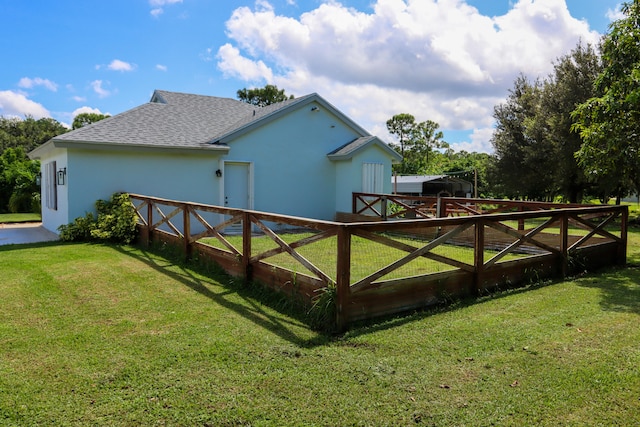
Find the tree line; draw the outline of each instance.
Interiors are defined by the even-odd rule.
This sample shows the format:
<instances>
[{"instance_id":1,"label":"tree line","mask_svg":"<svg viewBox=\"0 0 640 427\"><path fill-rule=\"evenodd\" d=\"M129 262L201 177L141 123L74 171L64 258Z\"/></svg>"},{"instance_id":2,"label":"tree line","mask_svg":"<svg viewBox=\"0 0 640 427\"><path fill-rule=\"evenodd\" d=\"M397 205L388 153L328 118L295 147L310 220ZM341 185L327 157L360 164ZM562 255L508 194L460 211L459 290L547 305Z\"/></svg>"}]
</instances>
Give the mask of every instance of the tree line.
<instances>
[{"instance_id":1,"label":"tree line","mask_svg":"<svg viewBox=\"0 0 640 427\"><path fill-rule=\"evenodd\" d=\"M569 53L555 61L552 73L545 78L532 80L523 74L517 77L505 102L494 107L496 126L491 140L494 154L456 152L449 147L437 123L430 120L418 122L413 115L406 113L396 114L386 122L387 128L396 141L390 145L404 157L402 163L394 166L395 172L402 174L451 174L470 180L477 176L479 196L486 197L579 202L597 198L604 202L614 197L619 202L622 197L640 191L640 48L640 2L635 1L622 4L623 18L613 22L597 47L580 43ZM29 160L26 153L68 129L54 119L8 118L0 116L0 212L39 211L39 189L36 183L39 167L38 162ZM264 106L294 98L272 84L261 88L237 90L237 99L257 106ZM101 114L85 113L75 117L72 128L76 129L107 117Z\"/></svg>"},{"instance_id":2,"label":"tree line","mask_svg":"<svg viewBox=\"0 0 640 427\"><path fill-rule=\"evenodd\" d=\"M405 156L405 161L396 167L396 172L413 174L446 173L451 166L479 170L479 193L485 197L576 202L588 201L596 198L603 202L615 197L617 204L625 195L638 194L640 187L640 48L640 2L634 1L622 5L623 18L613 22L597 47L580 43L569 53L557 59L550 75L545 78L532 80L524 75L517 76L505 102L494 107L496 125L491 141L495 153L485 156L474 153L452 153L433 122L416 123L412 115L399 113L387 122L387 129L397 139L394 148Z\"/></svg>"},{"instance_id":3,"label":"tree line","mask_svg":"<svg viewBox=\"0 0 640 427\"><path fill-rule=\"evenodd\" d=\"M0 116L0 213L11 212L31 212L40 213L40 189L37 178L40 172L40 165L38 161L29 159L27 153L54 137L69 131L67 127L52 118L35 119L29 116L22 119L14 117L6 117ZM76 129L109 116L93 113L80 113L74 119L71 129Z\"/></svg>"}]
</instances>

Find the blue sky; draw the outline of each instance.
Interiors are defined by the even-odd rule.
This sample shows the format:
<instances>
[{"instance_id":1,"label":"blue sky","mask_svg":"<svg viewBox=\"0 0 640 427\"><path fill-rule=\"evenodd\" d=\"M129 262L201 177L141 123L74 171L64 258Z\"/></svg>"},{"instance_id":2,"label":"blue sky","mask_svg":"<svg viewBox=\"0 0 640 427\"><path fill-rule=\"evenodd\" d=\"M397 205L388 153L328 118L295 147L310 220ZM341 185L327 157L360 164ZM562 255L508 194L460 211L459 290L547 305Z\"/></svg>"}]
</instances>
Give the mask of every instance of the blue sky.
<instances>
[{"instance_id":1,"label":"blue sky","mask_svg":"<svg viewBox=\"0 0 640 427\"><path fill-rule=\"evenodd\" d=\"M519 72L532 78L548 76L554 60L570 51L578 41L596 43L620 8L618 0L299 0L115 0L104 2L0 0L0 53L0 116L51 117L68 125L79 112L119 113L148 101L154 89L168 90L235 98L237 89L275 84L298 97L315 91L371 132L391 142L384 122L394 114L411 113L419 120L438 121L453 149L491 152L492 108L504 99Z\"/></svg>"}]
</instances>

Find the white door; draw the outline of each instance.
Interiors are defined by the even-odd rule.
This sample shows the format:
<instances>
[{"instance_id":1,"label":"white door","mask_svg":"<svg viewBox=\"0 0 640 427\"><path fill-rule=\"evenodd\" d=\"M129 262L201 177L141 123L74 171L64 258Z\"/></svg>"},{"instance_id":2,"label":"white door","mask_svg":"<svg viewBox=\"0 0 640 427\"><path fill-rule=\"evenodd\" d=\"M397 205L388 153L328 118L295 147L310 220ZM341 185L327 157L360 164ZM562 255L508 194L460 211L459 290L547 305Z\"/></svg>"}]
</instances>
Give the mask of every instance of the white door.
<instances>
[{"instance_id":1,"label":"white door","mask_svg":"<svg viewBox=\"0 0 640 427\"><path fill-rule=\"evenodd\" d=\"M244 162L224 162L224 206L227 207L243 209L251 209L251 188L250 163Z\"/></svg>"}]
</instances>

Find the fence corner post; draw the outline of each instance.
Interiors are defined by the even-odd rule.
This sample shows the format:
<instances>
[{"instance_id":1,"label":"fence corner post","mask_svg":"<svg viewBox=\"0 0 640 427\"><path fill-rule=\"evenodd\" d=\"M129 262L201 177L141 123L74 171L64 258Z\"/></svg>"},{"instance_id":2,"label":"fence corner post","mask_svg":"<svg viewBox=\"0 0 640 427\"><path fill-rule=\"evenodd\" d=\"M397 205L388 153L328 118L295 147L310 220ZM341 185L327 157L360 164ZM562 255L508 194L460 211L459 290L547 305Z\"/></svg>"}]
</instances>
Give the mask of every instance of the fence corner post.
<instances>
[{"instance_id":1,"label":"fence corner post","mask_svg":"<svg viewBox=\"0 0 640 427\"><path fill-rule=\"evenodd\" d=\"M146 248L151 244L152 238L153 213L153 206L151 200L147 200L146 211L146 219L147 223L145 231L142 238Z\"/></svg>"},{"instance_id":2,"label":"fence corner post","mask_svg":"<svg viewBox=\"0 0 640 427\"><path fill-rule=\"evenodd\" d=\"M617 265L626 265L627 256L628 234L628 219L629 215L628 206L622 206L621 218L620 241L618 248L617 259Z\"/></svg>"},{"instance_id":3,"label":"fence corner post","mask_svg":"<svg viewBox=\"0 0 640 427\"><path fill-rule=\"evenodd\" d=\"M568 214L564 213L561 217L560 224L560 248L562 256L561 274L563 279L566 278L569 273L569 263L568 244L569 222Z\"/></svg>"},{"instance_id":4,"label":"fence corner post","mask_svg":"<svg viewBox=\"0 0 640 427\"><path fill-rule=\"evenodd\" d=\"M143 219L141 224L139 220L137 222L138 240L142 247L148 248L150 243L150 225L151 227L150 219L150 215L151 211L147 205L147 218L142 217L143 212L139 211L138 210L132 201L131 204L136 211L138 216Z\"/></svg>"},{"instance_id":5,"label":"fence corner post","mask_svg":"<svg viewBox=\"0 0 640 427\"><path fill-rule=\"evenodd\" d=\"M248 211L243 211L242 228L242 255L241 259L243 275L243 278L246 284L252 280L252 266L250 261L252 248L252 229L251 216Z\"/></svg>"},{"instance_id":6,"label":"fence corner post","mask_svg":"<svg viewBox=\"0 0 640 427\"><path fill-rule=\"evenodd\" d=\"M484 254L485 238L484 221L476 217L475 225L474 258L474 285L477 296L479 295L484 288Z\"/></svg>"},{"instance_id":7,"label":"fence corner post","mask_svg":"<svg viewBox=\"0 0 640 427\"><path fill-rule=\"evenodd\" d=\"M187 260L191 259L192 253L193 248L190 241L191 240L190 223L190 210L189 205L183 203L182 207L183 213L183 247L185 259Z\"/></svg>"},{"instance_id":8,"label":"fence corner post","mask_svg":"<svg viewBox=\"0 0 640 427\"><path fill-rule=\"evenodd\" d=\"M336 325L338 332L344 331L347 327L349 315L350 285L350 281L351 235L347 225L342 225L338 227L337 238L337 266L336 289Z\"/></svg>"}]
</instances>

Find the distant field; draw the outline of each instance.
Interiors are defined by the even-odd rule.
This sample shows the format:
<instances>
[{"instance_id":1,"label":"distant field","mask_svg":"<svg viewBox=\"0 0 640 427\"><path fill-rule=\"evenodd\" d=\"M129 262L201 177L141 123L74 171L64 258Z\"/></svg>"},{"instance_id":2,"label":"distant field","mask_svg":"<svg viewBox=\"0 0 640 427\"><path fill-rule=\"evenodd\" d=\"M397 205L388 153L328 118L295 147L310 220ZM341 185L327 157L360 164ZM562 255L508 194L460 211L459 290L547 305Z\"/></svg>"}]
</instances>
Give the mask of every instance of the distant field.
<instances>
[{"instance_id":1,"label":"distant field","mask_svg":"<svg viewBox=\"0 0 640 427\"><path fill-rule=\"evenodd\" d=\"M35 222L40 222L41 218L40 214L28 213L13 213L11 214L0 214L0 223L14 223Z\"/></svg>"}]
</instances>

